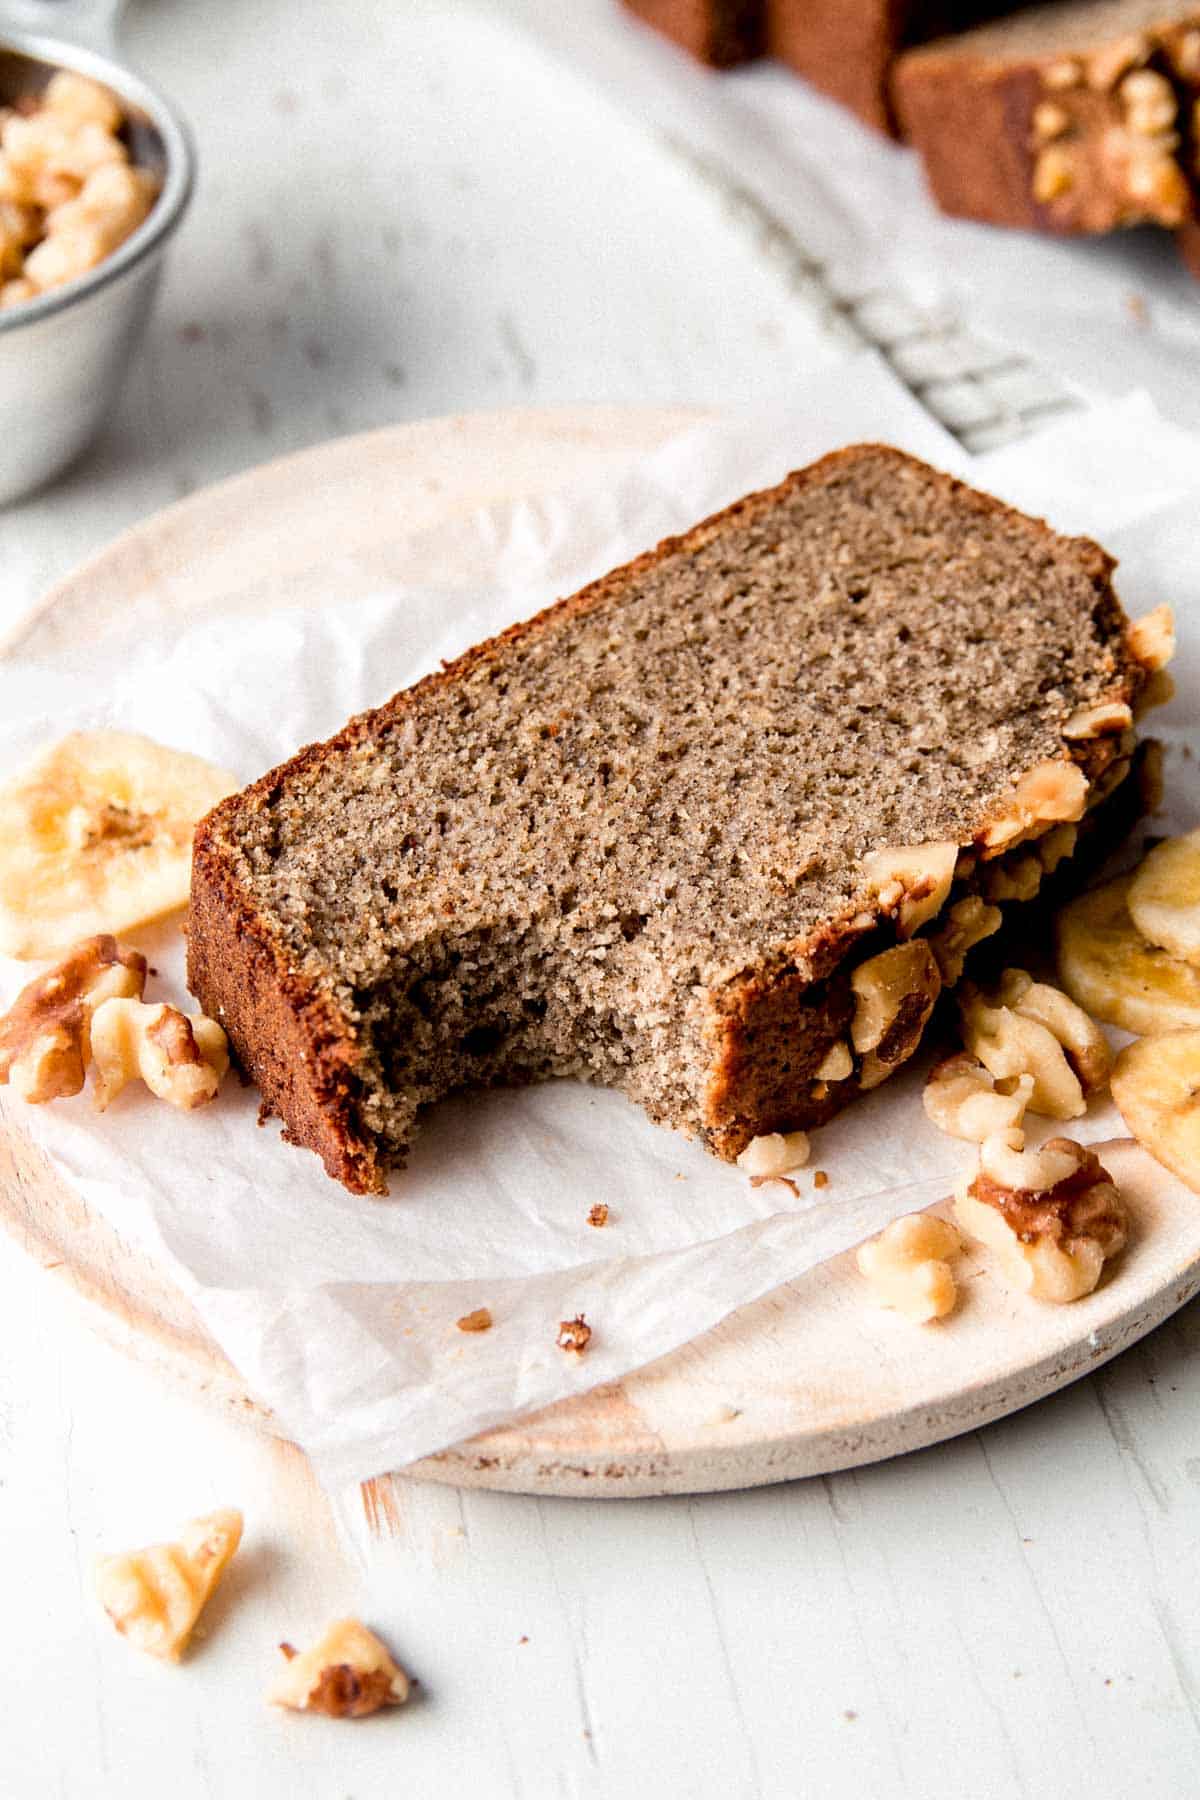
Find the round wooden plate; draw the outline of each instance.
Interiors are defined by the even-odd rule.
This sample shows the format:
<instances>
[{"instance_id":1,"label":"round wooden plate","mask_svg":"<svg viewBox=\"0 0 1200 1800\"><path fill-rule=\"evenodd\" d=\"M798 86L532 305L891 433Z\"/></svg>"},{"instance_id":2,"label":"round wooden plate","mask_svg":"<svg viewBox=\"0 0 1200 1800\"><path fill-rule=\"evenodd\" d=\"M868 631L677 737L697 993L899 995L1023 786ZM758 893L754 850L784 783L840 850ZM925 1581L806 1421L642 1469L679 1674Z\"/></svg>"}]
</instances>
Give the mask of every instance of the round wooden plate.
<instances>
[{"instance_id":1,"label":"round wooden plate","mask_svg":"<svg viewBox=\"0 0 1200 1800\"><path fill-rule=\"evenodd\" d=\"M836 1470L931 1444L1004 1415L1069 1383L1140 1338L1200 1289L1200 1200L1125 1139L1106 1150L1107 1165L1129 1195L1137 1233L1112 1278L1084 1302L1060 1309L1013 1294L972 1254L960 1264L962 1302L946 1324L919 1330L874 1307L846 1256L740 1310L701 1339L624 1379L428 1458L403 1473L417 1479L556 1495L629 1496L736 1488ZM594 409L565 412L518 412L429 421L342 440L271 464L198 494L129 532L50 594L0 654L44 656L111 628L154 627L170 617L231 606L246 568L273 565L281 608L377 588L381 574L410 572L426 534L489 502L543 493L658 444L697 416L684 411ZM272 1417L254 1401L183 1295L140 1251L82 1203L20 1131L8 1106L0 1130L0 1223L25 1253L70 1285L101 1332L172 1378L273 1430Z\"/></svg>"}]
</instances>

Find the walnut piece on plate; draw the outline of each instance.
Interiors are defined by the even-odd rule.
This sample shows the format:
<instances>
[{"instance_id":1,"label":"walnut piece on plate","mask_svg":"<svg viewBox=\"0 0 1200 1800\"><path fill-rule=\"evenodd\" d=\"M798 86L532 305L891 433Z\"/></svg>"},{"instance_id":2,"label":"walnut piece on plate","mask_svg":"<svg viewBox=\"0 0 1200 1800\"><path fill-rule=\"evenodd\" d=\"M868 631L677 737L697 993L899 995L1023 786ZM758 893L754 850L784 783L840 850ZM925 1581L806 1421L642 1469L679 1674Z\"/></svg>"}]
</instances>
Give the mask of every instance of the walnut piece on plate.
<instances>
[{"instance_id":1,"label":"walnut piece on plate","mask_svg":"<svg viewBox=\"0 0 1200 1800\"><path fill-rule=\"evenodd\" d=\"M1023 1148L1020 1132L994 1134L982 1145L978 1174L954 1197L955 1218L966 1234L996 1251L1002 1272L1012 1284L1039 1299L1063 1304L1078 1300L1095 1290L1105 1264L1126 1246L1129 1224L1125 1202L1097 1155L1071 1139L1055 1137L1034 1150Z\"/></svg>"},{"instance_id":2,"label":"walnut piece on plate","mask_svg":"<svg viewBox=\"0 0 1200 1800\"><path fill-rule=\"evenodd\" d=\"M962 1250L962 1239L953 1225L929 1213L916 1213L893 1220L878 1237L861 1245L856 1252L857 1267L874 1289L881 1303L916 1323L926 1323L949 1314L956 1304L957 1288L949 1260Z\"/></svg>"},{"instance_id":3,"label":"walnut piece on plate","mask_svg":"<svg viewBox=\"0 0 1200 1800\"><path fill-rule=\"evenodd\" d=\"M995 1132L1020 1128L1033 1091L1033 1077L1029 1073L999 1082L975 1057L963 1052L943 1060L930 1073L922 1094L924 1109L931 1122L948 1135L980 1144Z\"/></svg>"},{"instance_id":4,"label":"walnut piece on plate","mask_svg":"<svg viewBox=\"0 0 1200 1800\"><path fill-rule=\"evenodd\" d=\"M143 991L147 972L146 959L140 953L121 947L113 936L101 933L78 944L52 968L25 985L0 1021L0 1084L10 1083L20 1097L35 1105L80 1093L92 1055L94 1014L111 999L138 999Z\"/></svg>"},{"instance_id":5,"label":"walnut piece on plate","mask_svg":"<svg viewBox=\"0 0 1200 1800\"><path fill-rule=\"evenodd\" d=\"M112 999L98 1008L92 1020L92 1047L96 1072L95 1099L98 1110L104 1110L131 1079L139 1076L154 1095L181 1110L193 1110L213 1099L229 1064L227 1036L219 1024L202 1014L187 1015L167 1003L150 1004L134 999Z\"/></svg>"},{"instance_id":6,"label":"walnut piece on plate","mask_svg":"<svg viewBox=\"0 0 1200 1800\"><path fill-rule=\"evenodd\" d=\"M1063 1121L1081 1116L1086 1109L1086 1095L1107 1085L1112 1057L1103 1034L1083 1009L1058 989L1032 980L1023 970L1007 970L995 991L987 995L970 982L960 989L959 1007L964 1047L999 1080L1031 1076L1034 1083L1028 1110Z\"/></svg>"}]
</instances>

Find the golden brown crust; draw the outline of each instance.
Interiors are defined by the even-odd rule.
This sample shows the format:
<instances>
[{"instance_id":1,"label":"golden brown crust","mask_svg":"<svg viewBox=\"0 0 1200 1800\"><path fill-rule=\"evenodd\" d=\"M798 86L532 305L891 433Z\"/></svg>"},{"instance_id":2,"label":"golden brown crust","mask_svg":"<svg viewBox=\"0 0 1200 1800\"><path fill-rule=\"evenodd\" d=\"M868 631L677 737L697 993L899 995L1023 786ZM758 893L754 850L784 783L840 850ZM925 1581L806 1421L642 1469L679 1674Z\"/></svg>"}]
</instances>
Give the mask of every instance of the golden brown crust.
<instances>
[{"instance_id":1,"label":"golden brown crust","mask_svg":"<svg viewBox=\"0 0 1200 1800\"><path fill-rule=\"evenodd\" d=\"M356 1193L380 1193L386 1189L377 1149L358 1124L355 1068L359 1055L352 1026L329 996L289 963L288 951L268 920L251 906L233 871L234 842L228 829L245 810L268 807L281 788L331 756L368 741L432 690L455 686L474 669L499 661L507 648L620 597L631 582L669 556L694 551L731 524L752 521L792 491L827 479L831 471L867 453L912 463L892 447L857 445L832 454L786 478L778 487L752 494L449 663L377 710L359 715L326 743L310 745L208 814L195 833L189 931L189 986L226 1031L242 1065L261 1089L264 1113L282 1117L287 1140L316 1151L330 1175ZM848 999L831 986L827 1004L812 997L875 922L849 912L769 961L736 977L714 996L711 1072L706 1105L705 1139L716 1154L733 1159L753 1135L824 1122L857 1092L857 1078L822 1085L797 1106L795 1078L820 1062L836 1036ZM1076 559L1096 589L1095 612L1106 634L1118 645L1126 622L1109 584L1114 560L1088 539L1073 540ZM1014 529L1058 541L1048 527L943 474L947 494ZM1131 701L1143 676L1137 665L1111 651L1112 698ZM1095 740L1070 752L1089 774L1116 753L1109 740ZM785 1086L792 1096L783 1117Z\"/></svg>"}]
</instances>

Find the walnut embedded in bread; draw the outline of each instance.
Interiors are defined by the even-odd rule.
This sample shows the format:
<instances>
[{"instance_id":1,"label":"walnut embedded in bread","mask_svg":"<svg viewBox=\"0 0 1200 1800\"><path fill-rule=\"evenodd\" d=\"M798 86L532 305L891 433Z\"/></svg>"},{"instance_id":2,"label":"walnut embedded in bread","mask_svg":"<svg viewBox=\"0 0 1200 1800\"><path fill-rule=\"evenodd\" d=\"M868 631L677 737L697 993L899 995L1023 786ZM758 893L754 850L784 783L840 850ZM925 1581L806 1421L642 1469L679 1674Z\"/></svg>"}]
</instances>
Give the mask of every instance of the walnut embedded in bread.
<instances>
[{"instance_id":1,"label":"walnut embedded in bread","mask_svg":"<svg viewBox=\"0 0 1200 1800\"><path fill-rule=\"evenodd\" d=\"M954 876L959 847L952 841L939 841L924 844L889 847L869 853L863 860L864 876L884 912L896 914L898 935L904 939L937 915L948 896Z\"/></svg>"},{"instance_id":2,"label":"walnut embedded in bread","mask_svg":"<svg viewBox=\"0 0 1200 1800\"><path fill-rule=\"evenodd\" d=\"M823 1082L833 1082L847 1079L853 1072L853 1058L849 1046L843 1041L839 1040L828 1049L815 1071L816 1080Z\"/></svg>"},{"instance_id":3,"label":"walnut embedded in bread","mask_svg":"<svg viewBox=\"0 0 1200 1800\"><path fill-rule=\"evenodd\" d=\"M1007 801L984 829L979 839L985 859L993 857L1031 836L1037 836L1048 826L1064 822L1077 822L1083 815L1087 804L1088 783L1083 771L1074 763L1064 760L1046 760L1027 771L1016 784Z\"/></svg>"},{"instance_id":4,"label":"walnut embedded in bread","mask_svg":"<svg viewBox=\"0 0 1200 1800\"><path fill-rule=\"evenodd\" d=\"M1108 701L1076 710L1067 720L1062 728L1063 737L1075 741L1086 741L1126 731L1134 723L1131 707L1124 702Z\"/></svg>"},{"instance_id":5,"label":"walnut embedded in bread","mask_svg":"<svg viewBox=\"0 0 1200 1800\"><path fill-rule=\"evenodd\" d=\"M887 1079L915 1050L942 986L935 954L925 941L919 939L887 949L853 969L849 981L856 1000L851 1026L851 1040L861 1059L860 1084L865 1091Z\"/></svg>"}]
</instances>

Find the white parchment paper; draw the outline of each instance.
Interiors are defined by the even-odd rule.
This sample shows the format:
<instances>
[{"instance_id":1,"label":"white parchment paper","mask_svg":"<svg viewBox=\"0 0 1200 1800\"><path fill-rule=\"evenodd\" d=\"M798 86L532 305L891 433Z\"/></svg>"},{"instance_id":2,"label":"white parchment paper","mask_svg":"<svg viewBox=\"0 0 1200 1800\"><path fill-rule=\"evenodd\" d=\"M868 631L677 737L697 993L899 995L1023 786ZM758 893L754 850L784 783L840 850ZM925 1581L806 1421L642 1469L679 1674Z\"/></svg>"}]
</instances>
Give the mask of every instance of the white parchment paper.
<instances>
[{"instance_id":1,"label":"white parchment paper","mask_svg":"<svg viewBox=\"0 0 1200 1800\"><path fill-rule=\"evenodd\" d=\"M851 1245L895 1215L945 1195L969 1152L925 1124L915 1068L868 1097L816 1136L812 1166L829 1172L829 1188L760 1186L647 1120L617 1094L573 1084L455 1099L434 1110L388 1200L357 1199L328 1180L314 1157L281 1144L277 1126L255 1127L256 1096L230 1081L213 1107L182 1117L132 1087L101 1117L85 1097L36 1110L4 1098L5 1117L34 1135L81 1194L160 1262L187 1291L215 1338L332 1485L395 1468L527 1410L620 1376L701 1333L731 1311ZM44 662L0 662L0 764L5 770L72 725L119 724L202 754L248 778L451 655L742 492L849 440L881 437L962 472L966 460L870 357L856 357L794 393L775 411L689 432L612 482L482 513L447 536L443 578L338 606L333 548L329 605L313 613L277 608L144 635L132 607L129 631ZM1135 612L1169 597L1180 611L1182 692L1198 693L1200 446L1134 397L965 471L1068 529L1091 531L1124 555L1121 590ZM1196 740L1195 702L1178 701L1165 715L1174 825L1200 821L1184 743ZM159 972L148 993L184 1003L182 942L176 921L131 936ZM555 1348L557 1323L583 1310L595 1330L588 1354L576 1359ZM495 1329L466 1337L455 1320L485 1304ZM5 1000L31 973L12 962L0 967ZM1109 1135L1115 1118L1105 1110L1085 1122L1085 1136ZM610 1205L609 1227L590 1229L586 1212L598 1200Z\"/></svg>"}]
</instances>

